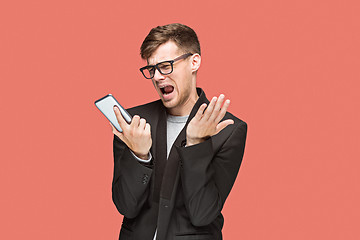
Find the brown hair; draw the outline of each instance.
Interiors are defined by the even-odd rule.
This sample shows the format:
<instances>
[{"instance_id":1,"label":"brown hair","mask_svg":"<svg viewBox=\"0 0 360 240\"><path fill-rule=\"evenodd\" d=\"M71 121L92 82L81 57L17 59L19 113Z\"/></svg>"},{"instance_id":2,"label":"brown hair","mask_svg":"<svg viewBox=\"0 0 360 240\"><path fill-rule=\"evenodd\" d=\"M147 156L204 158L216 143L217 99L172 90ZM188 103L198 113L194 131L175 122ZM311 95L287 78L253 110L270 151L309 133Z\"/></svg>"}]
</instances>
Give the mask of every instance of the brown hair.
<instances>
[{"instance_id":1,"label":"brown hair","mask_svg":"<svg viewBox=\"0 0 360 240\"><path fill-rule=\"evenodd\" d=\"M174 41L180 50L186 53L190 52L191 53L197 53L201 55L200 48L200 44L197 36L194 30L187 26L182 24L176 23L172 23L174 24L170 24L162 26L158 26L152 29L151 30L144 40L141 46L140 51L141 58L146 60L154 53L159 46L169 41Z\"/></svg>"}]
</instances>

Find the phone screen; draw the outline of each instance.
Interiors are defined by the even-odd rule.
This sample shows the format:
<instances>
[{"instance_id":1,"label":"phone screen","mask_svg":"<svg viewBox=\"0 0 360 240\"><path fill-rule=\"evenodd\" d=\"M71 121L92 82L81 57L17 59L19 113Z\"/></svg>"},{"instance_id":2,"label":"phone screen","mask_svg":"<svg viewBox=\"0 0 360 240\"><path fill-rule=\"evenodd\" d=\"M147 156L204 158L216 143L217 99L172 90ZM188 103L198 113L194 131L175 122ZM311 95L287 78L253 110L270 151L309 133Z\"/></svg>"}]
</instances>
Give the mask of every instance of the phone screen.
<instances>
[{"instance_id":1,"label":"phone screen","mask_svg":"<svg viewBox=\"0 0 360 240\"><path fill-rule=\"evenodd\" d=\"M123 132L118 122L115 114L113 108L115 106L117 106L125 120L129 123L131 122L131 116L117 101L111 94L108 95L96 101L95 102L96 107L99 109L112 124L119 132Z\"/></svg>"}]
</instances>

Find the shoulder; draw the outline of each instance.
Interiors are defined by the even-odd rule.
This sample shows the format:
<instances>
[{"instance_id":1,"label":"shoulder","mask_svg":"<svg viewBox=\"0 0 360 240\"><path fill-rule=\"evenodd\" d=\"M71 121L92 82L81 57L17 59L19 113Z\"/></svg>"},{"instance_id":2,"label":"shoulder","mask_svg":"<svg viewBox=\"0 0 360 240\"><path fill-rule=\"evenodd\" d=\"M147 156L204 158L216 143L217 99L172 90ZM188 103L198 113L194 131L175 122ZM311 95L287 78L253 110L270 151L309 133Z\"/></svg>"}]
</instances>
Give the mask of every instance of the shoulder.
<instances>
[{"instance_id":1,"label":"shoulder","mask_svg":"<svg viewBox=\"0 0 360 240\"><path fill-rule=\"evenodd\" d=\"M162 116L166 113L165 108L161 100L157 100L157 101L150 102L142 105L137 106L127 109L127 110L132 117L136 115L137 115L146 120L146 122L150 124L152 128L153 131L153 127L158 123L160 116Z\"/></svg>"},{"instance_id":2,"label":"shoulder","mask_svg":"<svg viewBox=\"0 0 360 240\"><path fill-rule=\"evenodd\" d=\"M220 149L227 142L229 146L238 147L244 144L246 139L247 131L247 123L228 112L227 112L222 121L228 119L232 119L234 122L234 124L229 125L215 136L213 136L213 144L216 151Z\"/></svg>"},{"instance_id":3,"label":"shoulder","mask_svg":"<svg viewBox=\"0 0 360 240\"><path fill-rule=\"evenodd\" d=\"M152 102L151 102L141 105L126 109L132 116L135 115L152 115L150 114L159 111L163 106L161 100L157 100Z\"/></svg>"},{"instance_id":4,"label":"shoulder","mask_svg":"<svg viewBox=\"0 0 360 240\"><path fill-rule=\"evenodd\" d=\"M230 125L229 128L233 130L232 131L236 129L237 128L241 128L245 130L246 132L247 128L247 123L244 121L238 118L229 112L227 112L224 117L223 120L230 119L232 119L234 122L234 124Z\"/></svg>"}]
</instances>

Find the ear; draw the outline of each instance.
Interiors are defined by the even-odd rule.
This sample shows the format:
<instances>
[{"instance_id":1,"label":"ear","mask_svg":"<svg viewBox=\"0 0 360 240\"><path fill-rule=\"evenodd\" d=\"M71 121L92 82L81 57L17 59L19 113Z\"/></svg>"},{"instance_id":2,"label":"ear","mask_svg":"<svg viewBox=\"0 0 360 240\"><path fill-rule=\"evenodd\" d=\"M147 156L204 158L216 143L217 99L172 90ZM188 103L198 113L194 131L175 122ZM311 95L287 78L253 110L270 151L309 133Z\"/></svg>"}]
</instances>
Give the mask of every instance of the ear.
<instances>
[{"instance_id":1,"label":"ear","mask_svg":"<svg viewBox=\"0 0 360 240\"><path fill-rule=\"evenodd\" d=\"M196 72L199 68L201 64L201 57L197 52L195 55L194 53L191 57L191 66L192 72Z\"/></svg>"}]
</instances>

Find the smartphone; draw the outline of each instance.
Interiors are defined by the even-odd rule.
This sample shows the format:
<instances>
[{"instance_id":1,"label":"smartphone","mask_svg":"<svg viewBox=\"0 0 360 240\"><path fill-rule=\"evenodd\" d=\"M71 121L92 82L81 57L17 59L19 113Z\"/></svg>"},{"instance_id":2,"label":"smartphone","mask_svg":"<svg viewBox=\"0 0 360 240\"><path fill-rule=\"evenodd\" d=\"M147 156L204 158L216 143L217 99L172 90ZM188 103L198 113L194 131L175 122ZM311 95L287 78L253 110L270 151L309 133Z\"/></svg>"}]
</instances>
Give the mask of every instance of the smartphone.
<instances>
[{"instance_id":1,"label":"smartphone","mask_svg":"<svg viewBox=\"0 0 360 240\"><path fill-rule=\"evenodd\" d=\"M95 103L96 107L100 110L111 123L119 132L123 132L117 120L115 113L113 109L114 106L117 106L126 122L130 124L131 122L132 117L131 116L118 102L110 93L102 98L99 98L101 99L95 101Z\"/></svg>"}]
</instances>

